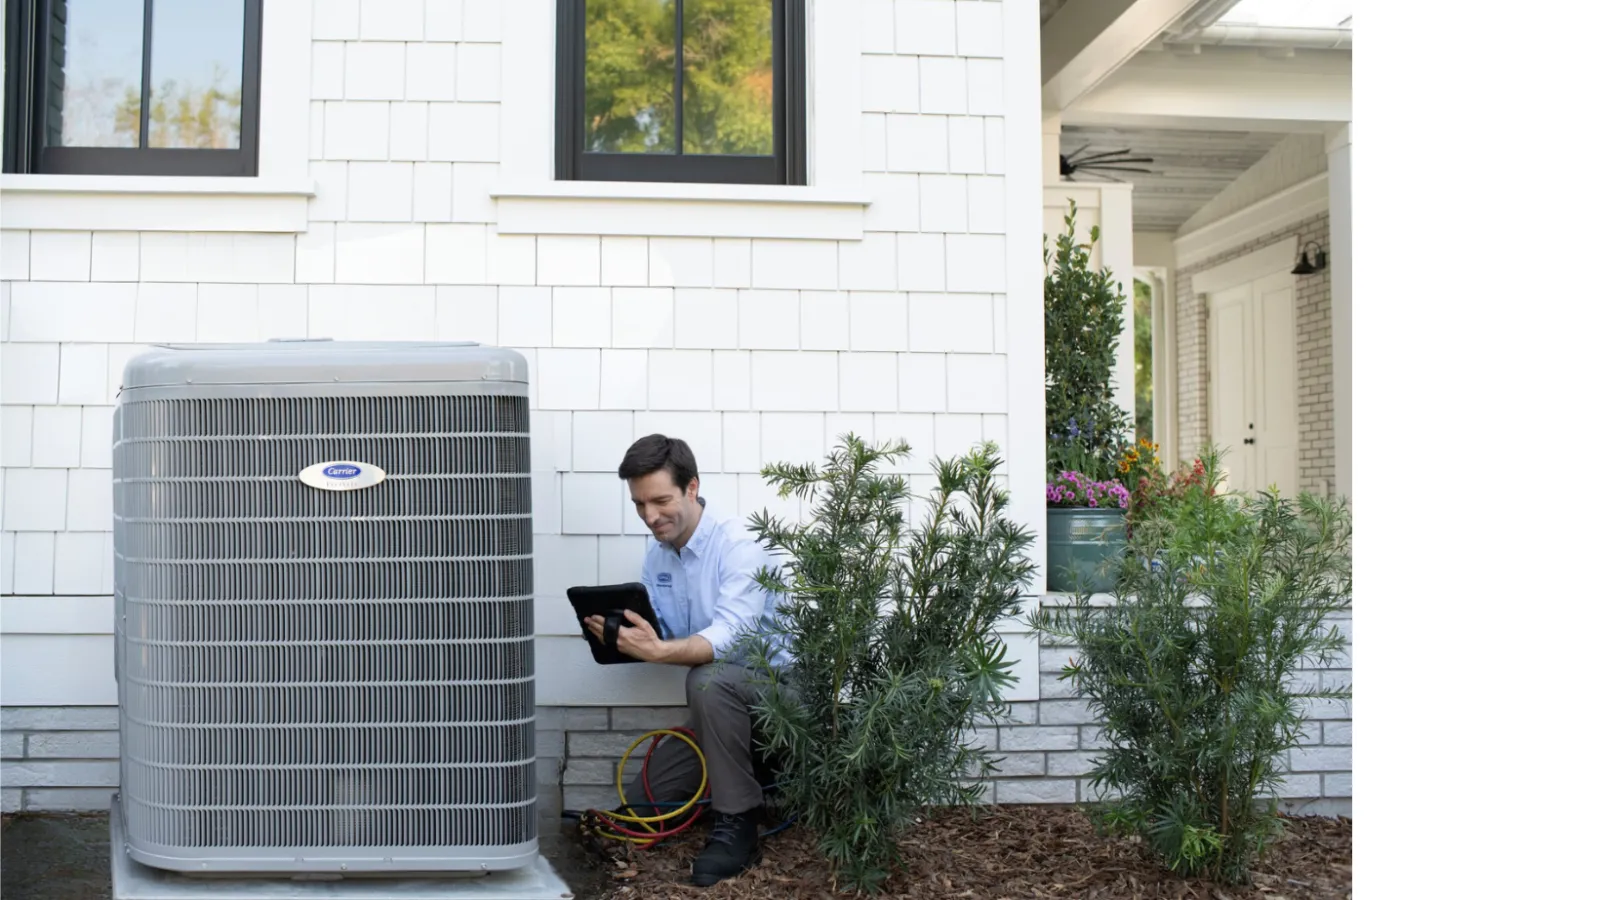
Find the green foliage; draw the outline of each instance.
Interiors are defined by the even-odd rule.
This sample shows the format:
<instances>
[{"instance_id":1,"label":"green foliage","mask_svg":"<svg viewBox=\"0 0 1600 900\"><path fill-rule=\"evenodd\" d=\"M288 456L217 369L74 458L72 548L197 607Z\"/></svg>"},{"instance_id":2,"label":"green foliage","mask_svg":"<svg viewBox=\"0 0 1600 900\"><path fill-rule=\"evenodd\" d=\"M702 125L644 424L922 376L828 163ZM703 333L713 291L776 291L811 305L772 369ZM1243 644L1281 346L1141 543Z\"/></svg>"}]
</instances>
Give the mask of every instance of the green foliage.
<instances>
[{"instance_id":1,"label":"green foliage","mask_svg":"<svg viewBox=\"0 0 1600 900\"><path fill-rule=\"evenodd\" d=\"M1124 482L1130 486L1131 498L1127 522L1130 529L1139 529L1148 521L1160 521L1166 516L1196 505L1190 492L1210 490L1217 480L1209 477L1204 459L1196 458L1190 467L1167 473L1163 470L1157 446L1141 439L1137 446L1129 450L1122 461L1128 466Z\"/></svg>"},{"instance_id":2,"label":"green foliage","mask_svg":"<svg viewBox=\"0 0 1600 900\"><path fill-rule=\"evenodd\" d=\"M589 0L585 5L585 93L586 143L590 150L613 152L675 152L678 128L675 92L677 13L673 0ZM738 154L763 155L772 153L773 46L771 4L749 0L697 0L683 3L684 66L682 105L683 152L690 154Z\"/></svg>"},{"instance_id":3,"label":"green foliage","mask_svg":"<svg viewBox=\"0 0 1600 900\"><path fill-rule=\"evenodd\" d=\"M1035 569L1025 554L1034 536L1004 516L1010 499L995 480L1000 460L993 444L933 465L938 481L920 524L908 524L907 505L912 497L905 477L878 471L910 453L905 443L872 446L848 434L820 468L812 463L768 465L762 473L783 497L797 496L811 506L811 521L785 524L764 511L750 520L762 543L786 561L760 575L760 583L781 596L775 630L741 637L740 648L764 681L755 715L759 731L782 760L780 801L812 834L846 886L875 893L900 862L898 842L923 806L974 803L982 794L973 777L993 770L983 751L966 746L963 730L1006 711L1001 692L1015 680L994 627L999 619L1019 613L1021 593ZM787 689L780 692L767 649L773 644L789 647L794 659L781 674Z\"/></svg>"},{"instance_id":4,"label":"green foliage","mask_svg":"<svg viewBox=\"0 0 1600 900\"><path fill-rule=\"evenodd\" d=\"M684 5L684 152L694 154L728 154L765 155L773 153L773 89L772 4L747 0L695 0Z\"/></svg>"},{"instance_id":5,"label":"green foliage","mask_svg":"<svg viewBox=\"0 0 1600 900\"><path fill-rule=\"evenodd\" d=\"M1114 402L1112 376L1124 320L1125 297L1108 268L1091 269L1090 254L1100 235L1098 226L1091 228L1089 243L1078 243L1076 231L1076 203L1066 216L1064 233L1058 238L1053 255L1047 246L1044 259L1050 270L1045 281L1045 330L1047 475L1076 470L1096 481L1116 477L1115 465L1129 434L1128 414Z\"/></svg>"},{"instance_id":6,"label":"green foliage","mask_svg":"<svg viewBox=\"0 0 1600 900\"><path fill-rule=\"evenodd\" d=\"M676 18L674 3L657 0L596 0L585 4L585 140L591 150L617 152L673 152L676 130L674 95Z\"/></svg>"},{"instance_id":7,"label":"green foliage","mask_svg":"<svg viewBox=\"0 0 1600 900\"><path fill-rule=\"evenodd\" d=\"M1305 495L1291 502L1272 492L1245 499L1219 492L1217 454L1207 451L1197 469L1200 473L1134 533L1114 605L1091 608L1088 597L1032 617L1040 633L1079 650L1065 671L1102 720L1109 746L1092 772L1092 784L1120 792L1103 821L1139 833L1175 871L1237 883L1247 882L1251 864L1277 829L1276 790L1282 781L1284 757L1304 738L1304 699L1350 697L1349 689L1301 689L1295 669L1332 663L1347 641L1326 619L1349 608L1351 580L1350 519L1346 505Z\"/></svg>"},{"instance_id":8,"label":"green foliage","mask_svg":"<svg viewBox=\"0 0 1600 900\"><path fill-rule=\"evenodd\" d=\"M1135 435L1140 440L1153 441L1153 354L1152 287L1143 281L1134 280L1135 381Z\"/></svg>"}]
</instances>

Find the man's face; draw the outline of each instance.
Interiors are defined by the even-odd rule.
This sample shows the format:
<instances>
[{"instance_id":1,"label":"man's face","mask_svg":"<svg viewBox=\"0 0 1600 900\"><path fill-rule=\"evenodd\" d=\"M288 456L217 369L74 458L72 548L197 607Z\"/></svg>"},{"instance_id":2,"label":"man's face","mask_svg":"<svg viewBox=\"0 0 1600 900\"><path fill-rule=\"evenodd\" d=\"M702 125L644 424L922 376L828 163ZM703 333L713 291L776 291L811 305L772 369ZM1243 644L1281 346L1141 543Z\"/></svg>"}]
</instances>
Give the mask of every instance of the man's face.
<instances>
[{"instance_id":1,"label":"man's face","mask_svg":"<svg viewBox=\"0 0 1600 900\"><path fill-rule=\"evenodd\" d=\"M638 514L657 540L682 549L698 520L698 504L697 499L698 479L691 479L686 491L678 490L671 473L664 469L629 481L630 494Z\"/></svg>"}]
</instances>

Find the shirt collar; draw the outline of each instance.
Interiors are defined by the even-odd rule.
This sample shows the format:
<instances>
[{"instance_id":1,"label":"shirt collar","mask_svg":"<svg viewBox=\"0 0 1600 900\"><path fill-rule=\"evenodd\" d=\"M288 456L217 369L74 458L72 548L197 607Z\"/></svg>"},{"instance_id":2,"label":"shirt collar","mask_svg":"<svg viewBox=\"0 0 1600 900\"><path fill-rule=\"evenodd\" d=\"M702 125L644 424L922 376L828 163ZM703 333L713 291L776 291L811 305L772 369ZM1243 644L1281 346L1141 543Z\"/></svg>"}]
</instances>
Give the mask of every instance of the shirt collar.
<instances>
[{"instance_id":1,"label":"shirt collar","mask_svg":"<svg viewBox=\"0 0 1600 900\"><path fill-rule=\"evenodd\" d=\"M696 498L701 508L701 515L694 532L682 551L702 558L711 540L710 533L714 525L715 521L709 511L706 499L702 496ZM670 550L671 544L666 545Z\"/></svg>"}]
</instances>

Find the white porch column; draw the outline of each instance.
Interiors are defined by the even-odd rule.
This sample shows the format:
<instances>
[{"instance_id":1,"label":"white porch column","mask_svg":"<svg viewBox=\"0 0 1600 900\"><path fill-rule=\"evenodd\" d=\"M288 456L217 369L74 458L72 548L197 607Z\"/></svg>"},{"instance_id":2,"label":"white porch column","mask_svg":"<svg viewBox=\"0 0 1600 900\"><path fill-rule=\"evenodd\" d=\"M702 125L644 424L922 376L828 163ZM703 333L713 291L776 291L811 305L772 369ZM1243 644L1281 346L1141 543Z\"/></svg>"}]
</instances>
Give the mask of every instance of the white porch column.
<instances>
[{"instance_id":1,"label":"white porch column","mask_svg":"<svg viewBox=\"0 0 1600 900\"><path fill-rule=\"evenodd\" d=\"M1049 187L1061 183L1060 164L1061 114L1057 112L1043 115L1041 127L1041 176L1043 185Z\"/></svg>"},{"instance_id":2,"label":"white porch column","mask_svg":"<svg viewBox=\"0 0 1600 900\"><path fill-rule=\"evenodd\" d=\"M1350 125L1346 124L1330 135L1327 142L1329 185L1329 262L1331 270L1331 322L1335 465L1336 492L1349 499L1353 509L1352 330L1352 282L1351 143Z\"/></svg>"},{"instance_id":3,"label":"white porch column","mask_svg":"<svg viewBox=\"0 0 1600 900\"><path fill-rule=\"evenodd\" d=\"M1132 190L1130 186L1116 185L1101 190L1100 230L1100 265L1109 269L1124 295L1122 335L1116 352L1116 360L1113 372L1115 403L1127 412L1129 422L1128 438L1132 439L1136 409L1134 263L1133 256Z\"/></svg>"}]
</instances>

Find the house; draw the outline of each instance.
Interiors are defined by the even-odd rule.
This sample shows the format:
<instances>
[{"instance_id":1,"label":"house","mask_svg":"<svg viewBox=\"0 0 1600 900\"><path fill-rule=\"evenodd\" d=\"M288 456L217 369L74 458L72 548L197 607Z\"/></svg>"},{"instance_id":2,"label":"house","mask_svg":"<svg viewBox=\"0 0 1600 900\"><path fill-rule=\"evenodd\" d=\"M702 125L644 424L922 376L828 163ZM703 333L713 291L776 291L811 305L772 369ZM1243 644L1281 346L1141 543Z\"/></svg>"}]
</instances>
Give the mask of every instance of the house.
<instances>
[{"instance_id":1,"label":"house","mask_svg":"<svg viewBox=\"0 0 1600 900\"><path fill-rule=\"evenodd\" d=\"M111 415L124 363L151 343L304 337L477 340L521 349L533 372L540 769L546 810L606 803L613 761L639 731L680 720L682 671L593 667L562 594L568 585L635 579L647 538L614 471L629 441L656 430L686 438L697 452L709 501L743 516L763 507L794 515L757 474L763 462L819 458L841 432L910 441L914 484L929 485L928 459L993 439L1017 474L1015 516L1042 534L1046 509L1030 485L1043 466L1041 232L1058 228L1069 198L1104 233L1097 257L1124 281L1152 284L1153 428L1182 454L1253 423L1262 440L1235 483L1271 477L1349 494L1349 28L1309 32L1232 23L1228 3L1161 0L746 0L738 22L678 28L655 4L611 2L558 0L212 0L181 20L43 0L6 0L4 174L0 176L4 577L0 586L0 691L5 810L103 808L118 779L117 694L112 671ZM1000 802L1077 802L1098 735L1085 703L1054 677L1065 657L1014 624L1006 630L1021 675L1012 722L977 737L1007 755L989 796ZM1318 810L1349 808L1349 713L1319 708L1286 790ZM1062 180L1059 157L1082 144L1113 151L1121 142L1156 159L1150 178ZM1132 315L1118 383L1130 409L1139 390ZM1286 274L1312 237L1327 251L1327 268L1304 279ZM727 64L678 73L678 44ZM608 55L651 40L659 52Z\"/></svg>"}]
</instances>

